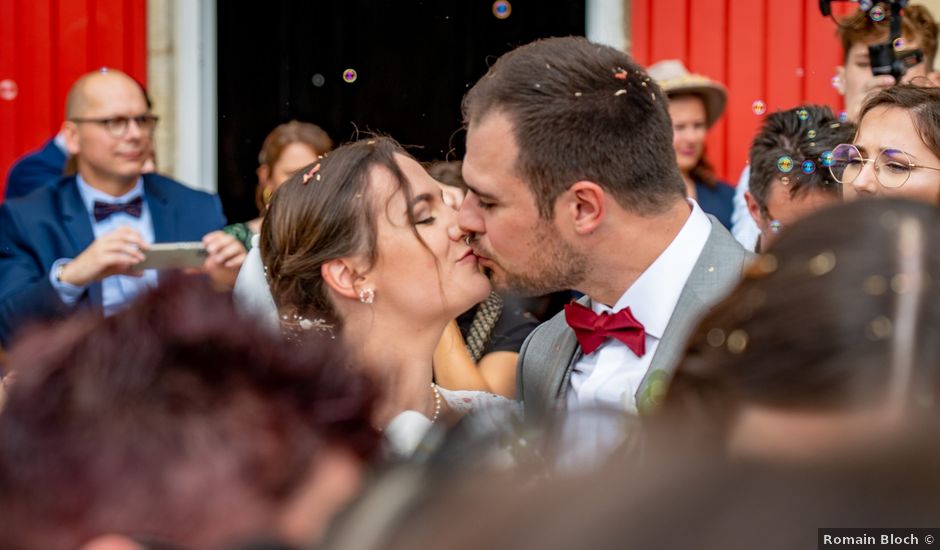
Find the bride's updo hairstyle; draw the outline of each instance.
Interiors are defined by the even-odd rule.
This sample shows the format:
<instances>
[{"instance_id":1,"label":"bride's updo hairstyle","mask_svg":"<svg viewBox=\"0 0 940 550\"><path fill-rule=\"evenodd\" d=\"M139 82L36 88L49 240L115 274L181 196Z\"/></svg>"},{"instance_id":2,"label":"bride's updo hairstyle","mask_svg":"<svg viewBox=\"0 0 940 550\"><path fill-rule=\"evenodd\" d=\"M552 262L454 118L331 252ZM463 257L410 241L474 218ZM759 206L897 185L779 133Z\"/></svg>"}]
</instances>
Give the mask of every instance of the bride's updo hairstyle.
<instances>
[{"instance_id":1,"label":"bride's updo hairstyle","mask_svg":"<svg viewBox=\"0 0 940 550\"><path fill-rule=\"evenodd\" d=\"M395 158L395 154L408 155L396 141L386 137L375 137L344 145L303 169L288 180L274 194L261 228L260 247L273 299L278 308L282 324L291 325L300 324L302 328L340 328L341 320L329 298L326 284L321 275L321 266L330 260L362 254L373 266L378 256L376 219L385 209L375 198L370 182L377 168L389 172L410 205L412 198L410 187ZM407 214L410 224L414 227L413 213L408 209Z\"/></svg>"}]
</instances>

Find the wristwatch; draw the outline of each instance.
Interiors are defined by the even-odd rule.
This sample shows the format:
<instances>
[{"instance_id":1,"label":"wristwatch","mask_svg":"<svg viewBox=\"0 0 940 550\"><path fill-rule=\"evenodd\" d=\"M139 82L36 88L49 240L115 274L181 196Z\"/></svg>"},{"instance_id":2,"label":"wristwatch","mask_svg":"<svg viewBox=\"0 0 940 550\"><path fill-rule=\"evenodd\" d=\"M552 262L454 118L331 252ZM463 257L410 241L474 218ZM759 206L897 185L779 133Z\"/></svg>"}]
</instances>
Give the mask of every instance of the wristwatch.
<instances>
[{"instance_id":1,"label":"wristwatch","mask_svg":"<svg viewBox=\"0 0 940 550\"><path fill-rule=\"evenodd\" d=\"M63 283L62 277L64 270L65 266L68 265L68 261L60 264L55 268L54 277L57 282Z\"/></svg>"}]
</instances>

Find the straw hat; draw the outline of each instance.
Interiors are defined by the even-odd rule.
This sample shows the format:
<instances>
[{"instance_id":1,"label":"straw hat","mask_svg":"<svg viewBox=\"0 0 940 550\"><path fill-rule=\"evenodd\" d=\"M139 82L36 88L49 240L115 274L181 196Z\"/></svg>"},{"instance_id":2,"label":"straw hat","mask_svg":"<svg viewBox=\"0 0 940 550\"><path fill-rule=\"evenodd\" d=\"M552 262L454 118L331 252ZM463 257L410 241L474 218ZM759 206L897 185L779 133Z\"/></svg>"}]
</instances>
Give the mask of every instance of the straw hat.
<instances>
[{"instance_id":1,"label":"straw hat","mask_svg":"<svg viewBox=\"0 0 940 550\"><path fill-rule=\"evenodd\" d=\"M702 98L706 108L706 122L708 127L712 126L723 113L727 99L727 92L724 86L702 75L690 73L681 61L673 59L661 61L649 67L647 72L659 85L669 98L681 94L696 94Z\"/></svg>"}]
</instances>

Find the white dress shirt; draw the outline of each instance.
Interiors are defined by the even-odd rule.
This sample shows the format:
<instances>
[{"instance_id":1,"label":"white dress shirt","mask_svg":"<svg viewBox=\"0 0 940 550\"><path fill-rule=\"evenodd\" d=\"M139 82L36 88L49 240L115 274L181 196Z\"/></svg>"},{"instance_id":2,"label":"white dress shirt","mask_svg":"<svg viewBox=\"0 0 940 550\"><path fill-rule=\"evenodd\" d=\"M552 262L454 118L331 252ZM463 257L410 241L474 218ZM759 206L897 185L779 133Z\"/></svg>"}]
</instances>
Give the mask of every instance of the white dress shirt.
<instances>
[{"instance_id":1,"label":"white dress shirt","mask_svg":"<svg viewBox=\"0 0 940 550\"><path fill-rule=\"evenodd\" d=\"M143 181L140 177L134 187L127 193L119 197L114 197L92 187L78 174L77 179L78 191L87 210L95 239L99 238L123 226L127 226L137 231L146 243L153 243L155 238L152 219L146 198L143 192ZM110 315L115 313L127 305L138 295L157 284L157 270L145 270L141 277L118 275L109 276L102 280L102 296L104 315ZM110 203L126 203L138 197L143 197L142 214L138 219L124 212L115 213L100 222L96 222L93 214L95 201ZM58 281L55 276L59 265L69 262L73 258L63 258L55 261L49 274L50 281L64 303L69 304L75 303L86 288Z\"/></svg>"},{"instance_id":2,"label":"white dress shirt","mask_svg":"<svg viewBox=\"0 0 940 550\"><path fill-rule=\"evenodd\" d=\"M689 199L691 214L672 242L626 291L612 308L592 300L591 307L595 313L615 313L628 306L635 317L645 327L645 354L640 358L622 342L610 337L593 353L579 357L572 368L567 395L568 410L612 406L636 413L635 394L648 369L687 281L705 245L711 231L711 221L694 200ZM629 253L628 249L616 253Z\"/></svg>"},{"instance_id":3,"label":"white dress shirt","mask_svg":"<svg viewBox=\"0 0 940 550\"><path fill-rule=\"evenodd\" d=\"M732 224L732 234L739 243L748 251L755 251L757 242L760 235L760 229L754 221L748 209L744 194L749 188L749 183L750 167L746 166L741 175L738 183L736 187L733 203Z\"/></svg>"}]
</instances>

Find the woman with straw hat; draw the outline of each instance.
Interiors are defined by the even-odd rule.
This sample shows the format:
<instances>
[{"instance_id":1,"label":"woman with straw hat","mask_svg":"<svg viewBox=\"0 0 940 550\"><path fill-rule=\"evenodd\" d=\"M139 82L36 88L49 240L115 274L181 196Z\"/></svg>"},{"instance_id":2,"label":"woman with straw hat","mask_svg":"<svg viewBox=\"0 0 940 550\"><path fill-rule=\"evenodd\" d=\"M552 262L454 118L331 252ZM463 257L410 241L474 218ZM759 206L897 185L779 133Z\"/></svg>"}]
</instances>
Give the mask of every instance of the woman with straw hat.
<instances>
[{"instance_id":1,"label":"woman with straw hat","mask_svg":"<svg viewBox=\"0 0 940 550\"><path fill-rule=\"evenodd\" d=\"M717 179L705 154L705 142L707 131L722 115L727 98L727 93L722 85L704 76L690 73L679 60L665 60L652 65L648 71L650 76L656 80L669 99L669 111L673 124L674 138L673 142L678 165L683 175L689 197L695 199L706 213L714 215L725 227L730 228L734 191L730 185Z\"/></svg>"}]
</instances>

